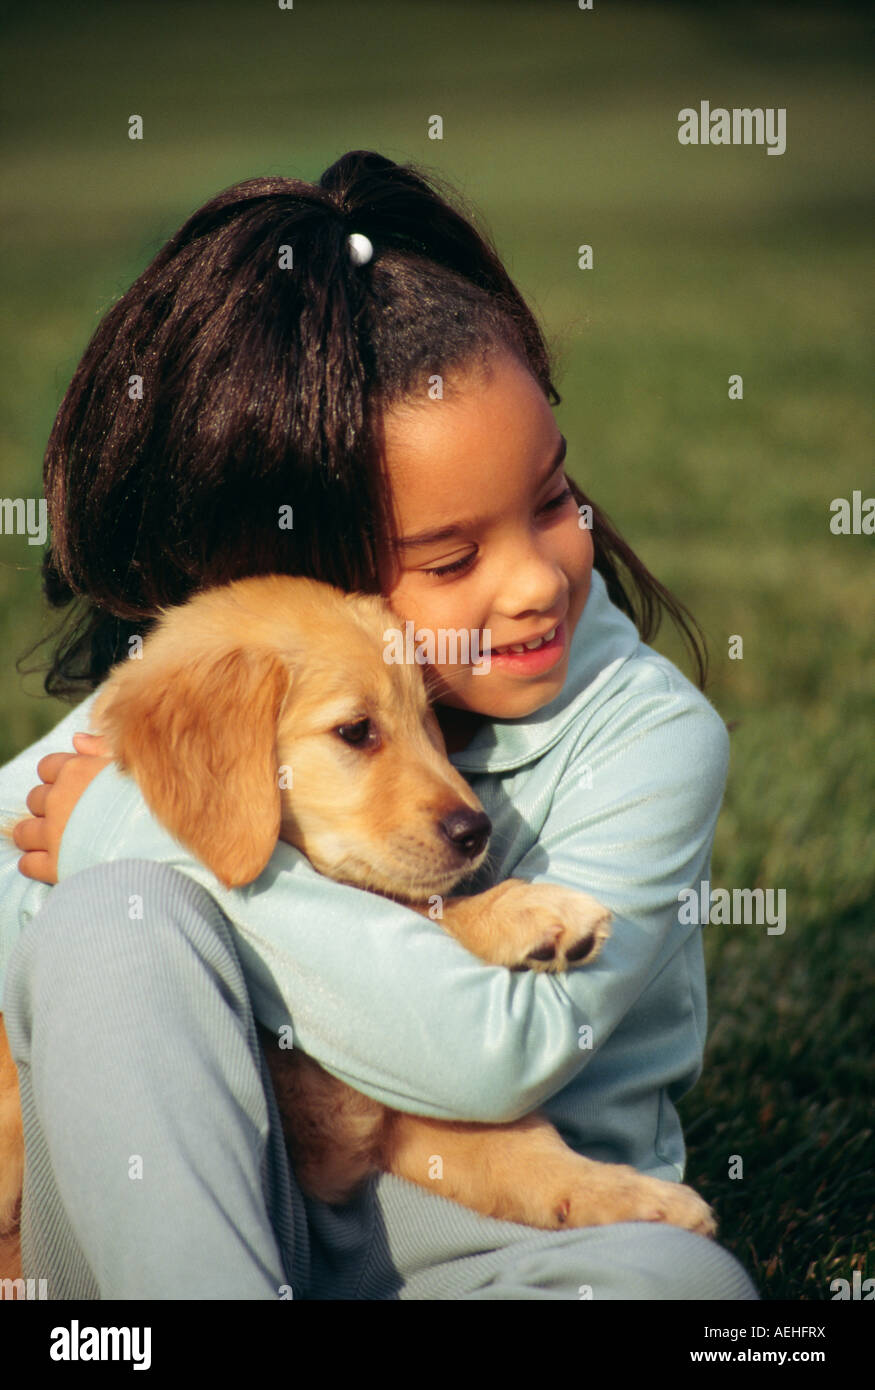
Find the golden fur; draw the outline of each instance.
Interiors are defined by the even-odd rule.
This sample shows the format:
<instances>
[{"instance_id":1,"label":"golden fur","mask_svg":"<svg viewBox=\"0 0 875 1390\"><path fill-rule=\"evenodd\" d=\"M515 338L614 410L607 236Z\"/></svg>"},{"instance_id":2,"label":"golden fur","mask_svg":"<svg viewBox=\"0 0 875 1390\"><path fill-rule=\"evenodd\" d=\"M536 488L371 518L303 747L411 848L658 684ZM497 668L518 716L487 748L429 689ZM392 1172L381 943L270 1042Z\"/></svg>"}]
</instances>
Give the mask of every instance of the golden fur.
<instances>
[{"instance_id":1,"label":"golden fur","mask_svg":"<svg viewBox=\"0 0 875 1390\"><path fill-rule=\"evenodd\" d=\"M108 739L118 765L135 777L153 814L228 887L250 883L264 870L279 837L303 851L319 873L403 901L426 915L428 898L441 895L444 927L481 960L513 969L566 970L592 961L609 933L609 914L589 897L561 887L508 880L479 895L449 896L483 861L487 850L464 851L440 829L444 818L483 810L472 790L450 763L419 669L383 661L383 632L400 621L381 598L346 594L314 581L271 574L209 589L164 614L137 656L115 666L95 703L92 727ZM574 1153L538 1113L509 1124L446 1123L391 1110L337 1081L298 1049L284 1050L261 1029L295 1172L304 1191L331 1203L343 1202L373 1170L387 1171L491 1216L547 1229L635 1220L667 1221L710 1236L715 1229L710 1210L688 1187L643 1176L631 1168L593 1162ZM17 1265L15 1234L22 1170L22 1140L15 1071L3 1030L0 1038L0 1230L10 1231L0 1276ZM435 1154L442 1159L443 1178L432 1177Z\"/></svg>"}]
</instances>

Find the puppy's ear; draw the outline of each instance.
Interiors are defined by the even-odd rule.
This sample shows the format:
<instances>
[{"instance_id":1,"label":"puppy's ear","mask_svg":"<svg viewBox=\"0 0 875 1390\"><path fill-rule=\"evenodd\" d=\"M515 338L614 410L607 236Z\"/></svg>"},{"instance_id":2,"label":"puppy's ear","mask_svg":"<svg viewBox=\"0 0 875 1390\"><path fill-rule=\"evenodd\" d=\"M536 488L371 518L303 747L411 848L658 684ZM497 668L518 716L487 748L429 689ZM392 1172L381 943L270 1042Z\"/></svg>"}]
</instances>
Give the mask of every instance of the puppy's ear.
<instances>
[{"instance_id":1,"label":"puppy's ear","mask_svg":"<svg viewBox=\"0 0 875 1390\"><path fill-rule=\"evenodd\" d=\"M95 709L95 723L109 739L119 765L134 776L152 813L229 888L251 882L263 871L278 840L281 820L281 802L276 761L276 738L279 715L292 676L275 653L233 647L186 661L143 660L126 662L109 680L106 692Z\"/></svg>"}]
</instances>

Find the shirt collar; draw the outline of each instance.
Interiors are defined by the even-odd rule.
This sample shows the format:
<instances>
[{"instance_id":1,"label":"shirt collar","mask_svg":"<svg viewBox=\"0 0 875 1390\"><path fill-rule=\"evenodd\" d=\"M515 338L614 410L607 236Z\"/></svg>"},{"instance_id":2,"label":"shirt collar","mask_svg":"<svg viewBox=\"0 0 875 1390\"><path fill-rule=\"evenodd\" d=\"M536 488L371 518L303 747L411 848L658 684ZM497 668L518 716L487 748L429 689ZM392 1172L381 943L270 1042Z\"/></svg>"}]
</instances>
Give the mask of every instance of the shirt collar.
<instances>
[{"instance_id":1,"label":"shirt collar","mask_svg":"<svg viewBox=\"0 0 875 1390\"><path fill-rule=\"evenodd\" d=\"M502 772L522 766L541 756L563 737L602 686L639 647L640 639L634 623L610 601L604 579L598 571L593 570L590 593L572 638L567 676L561 691L551 702L526 717L514 719L490 719L483 723L465 748L450 755L451 763L462 772Z\"/></svg>"}]
</instances>

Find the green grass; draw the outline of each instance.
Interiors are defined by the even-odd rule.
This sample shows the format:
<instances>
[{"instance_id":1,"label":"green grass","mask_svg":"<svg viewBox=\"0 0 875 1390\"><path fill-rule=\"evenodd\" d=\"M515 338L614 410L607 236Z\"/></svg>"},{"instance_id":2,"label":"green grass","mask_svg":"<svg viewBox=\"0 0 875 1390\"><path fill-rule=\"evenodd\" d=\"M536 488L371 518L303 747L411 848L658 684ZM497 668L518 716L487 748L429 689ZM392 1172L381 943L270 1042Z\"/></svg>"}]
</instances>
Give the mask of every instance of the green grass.
<instances>
[{"instance_id":1,"label":"green grass","mask_svg":"<svg viewBox=\"0 0 875 1390\"><path fill-rule=\"evenodd\" d=\"M784 937L753 927L706 927L711 1024L703 1079L681 1105L690 1145L689 1178L719 1209L722 1241L744 1262L765 1298L828 1299L831 1278L875 1274L871 1154L871 991L875 975L873 781L873 540L829 533L829 501L857 489L873 494L869 382L871 184L862 137L868 106L860 19L850 10L634 7L425 2L416 6L297 5L289 14L228 4L20 10L9 41L5 168L9 217L0 266L7 315L0 339L0 496L39 495L41 455L58 402L97 319L193 207L218 188L261 171L315 176L345 148L370 147L441 170L480 208L515 279L539 310L562 352L560 426L570 441L570 471L612 516L645 561L697 614L713 642L712 699L734 729L731 776L714 852L714 886L786 888L788 923ZM6 537L0 550L1 760L52 727L65 707L37 698L39 678L18 679L13 659L48 627L39 598L37 550ZM676 143L677 111L707 96L714 104L787 107L787 154L771 158L760 148L685 149ZM144 114L147 140L135 146L124 137L127 114ZM594 271L576 269L579 243L595 246ZM426 139L426 119L443 113L445 140ZM744 401L729 401L727 378L742 373ZM727 659L730 635L743 636L743 660ZM733 1154L743 1157L743 1180L726 1177ZM670 631L657 644L680 660Z\"/></svg>"}]
</instances>

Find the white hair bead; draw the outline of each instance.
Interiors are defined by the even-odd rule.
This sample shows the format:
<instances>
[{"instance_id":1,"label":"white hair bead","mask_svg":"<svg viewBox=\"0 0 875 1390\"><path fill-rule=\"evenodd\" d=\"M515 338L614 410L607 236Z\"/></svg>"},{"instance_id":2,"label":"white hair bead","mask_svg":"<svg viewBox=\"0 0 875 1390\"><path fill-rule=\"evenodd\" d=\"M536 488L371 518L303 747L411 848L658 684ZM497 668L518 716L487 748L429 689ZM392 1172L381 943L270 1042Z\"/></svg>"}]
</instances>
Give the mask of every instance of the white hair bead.
<instances>
[{"instance_id":1,"label":"white hair bead","mask_svg":"<svg viewBox=\"0 0 875 1390\"><path fill-rule=\"evenodd\" d=\"M349 235L348 242L350 257L354 264L361 265L368 263L372 259L374 250L372 242L366 235L355 232Z\"/></svg>"}]
</instances>

